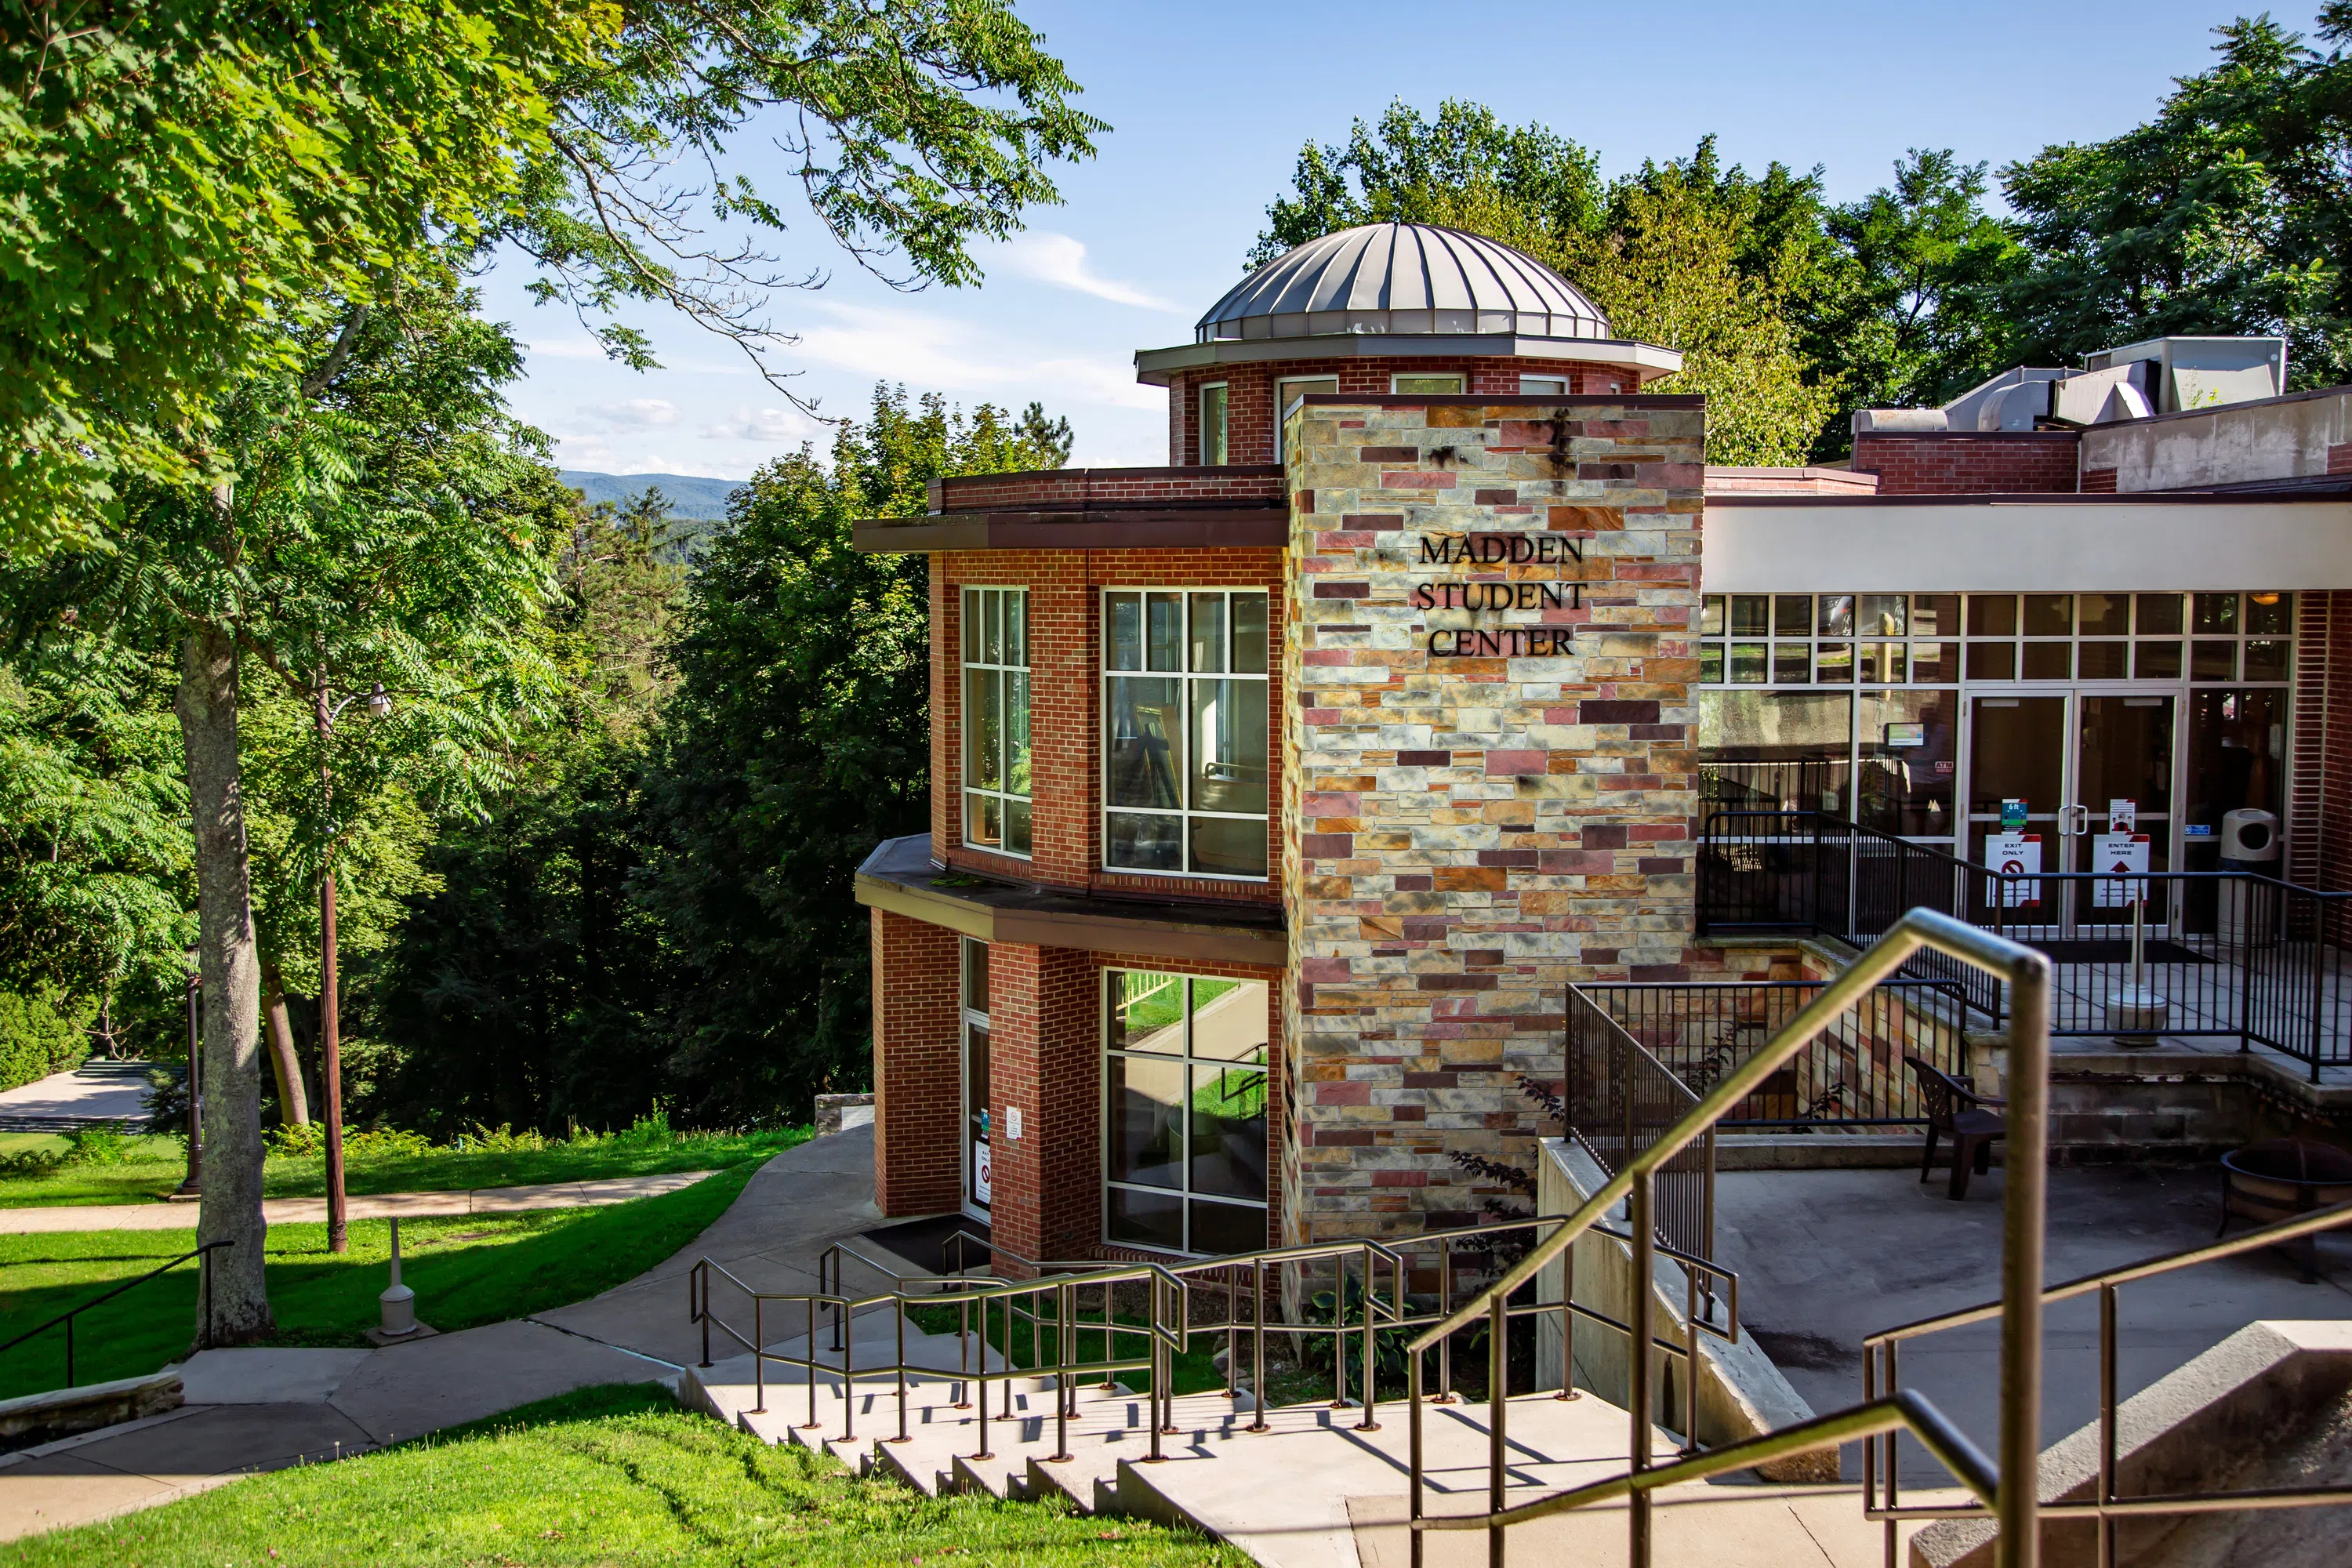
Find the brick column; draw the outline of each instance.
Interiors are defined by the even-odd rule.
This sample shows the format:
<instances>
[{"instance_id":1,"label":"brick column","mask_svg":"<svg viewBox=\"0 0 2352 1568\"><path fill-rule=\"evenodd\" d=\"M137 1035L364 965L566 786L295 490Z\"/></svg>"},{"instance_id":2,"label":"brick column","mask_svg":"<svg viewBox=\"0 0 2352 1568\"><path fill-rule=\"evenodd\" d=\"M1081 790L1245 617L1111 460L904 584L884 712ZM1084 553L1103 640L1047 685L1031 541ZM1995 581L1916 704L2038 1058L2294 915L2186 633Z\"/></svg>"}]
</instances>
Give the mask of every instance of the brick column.
<instances>
[{"instance_id":1,"label":"brick column","mask_svg":"<svg viewBox=\"0 0 2352 1568\"><path fill-rule=\"evenodd\" d=\"M1073 951L996 942L990 951L992 1161L991 1231L1003 1252L1036 1261L1092 1255L1100 1235L1099 1051L1092 1020L1097 983L1089 955ZM1012 1137L1013 1110L1019 1110L1023 1135ZM1014 1266L1000 1255L1000 1272Z\"/></svg>"},{"instance_id":2,"label":"brick column","mask_svg":"<svg viewBox=\"0 0 2352 1568\"><path fill-rule=\"evenodd\" d=\"M1693 930L1694 679L1705 417L1696 399L1654 396L1483 404L1465 398L1307 403L1286 446L1294 501L1285 815L1299 1083L1300 1186L1293 1238L1409 1232L1477 1210L1501 1186L1457 1169L1456 1153L1532 1166L1537 1112L1517 1091L1517 1078L1559 1079L1564 987L1571 979L1681 977Z\"/></svg>"},{"instance_id":3,"label":"brick column","mask_svg":"<svg viewBox=\"0 0 2352 1568\"><path fill-rule=\"evenodd\" d=\"M954 1211L961 1203L958 1078L960 1070L959 937L952 931L875 909L871 915L877 1205L886 1215L911 1215Z\"/></svg>"}]
</instances>

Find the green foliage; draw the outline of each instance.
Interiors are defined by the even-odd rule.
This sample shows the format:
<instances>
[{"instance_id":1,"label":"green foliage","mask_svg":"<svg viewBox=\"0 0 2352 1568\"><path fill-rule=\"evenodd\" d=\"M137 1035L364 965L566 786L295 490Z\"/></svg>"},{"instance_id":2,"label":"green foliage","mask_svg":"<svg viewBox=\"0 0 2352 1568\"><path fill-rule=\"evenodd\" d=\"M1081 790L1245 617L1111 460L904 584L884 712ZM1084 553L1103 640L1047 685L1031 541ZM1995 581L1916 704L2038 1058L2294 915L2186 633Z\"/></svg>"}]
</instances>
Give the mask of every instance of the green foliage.
<instances>
[{"instance_id":1,"label":"green foliage","mask_svg":"<svg viewBox=\"0 0 2352 1568\"><path fill-rule=\"evenodd\" d=\"M1037 445L1032 420L1017 426L986 405L963 417L933 395L910 407L903 393L877 389L867 421L843 426L826 464L810 448L768 463L739 494L727 528L708 544L673 651L679 684L667 710L657 771L649 783L649 858L643 896L663 922L677 973L667 994L675 1038L667 1070L683 1110L702 1123L744 1121L782 1112L796 1121L819 1089L861 1085L870 1068L868 946L851 875L878 840L923 830L929 794L927 564L922 555L860 553L850 547L854 519L921 513L932 478L1047 466L1067 448Z\"/></svg>"},{"instance_id":2,"label":"green foliage","mask_svg":"<svg viewBox=\"0 0 2352 1568\"><path fill-rule=\"evenodd\" d=\"M94 541L126 520L125 479L199 489L238 458L219 440L223 402L251 378L292 374L304 359L304 332L332 314L336 299L368 299L439 235L478 236L509 201L521 170L547 147L551 87L605 50L619 15L606 5L476 0L386 0L302 6L186 0L91 10L9 0L0 11L0 542L16 549Z\"/></svg>"},{"instance_id":3,"label":"green foliage","mask_svg":"<svg viewBox=\"0 0 2352 1568\"><path fill-rule=\"evenodd\" d=\"M834 1459L794 1446L775 1446L678 1406L656 1384L587 1388L361 1458L281 1471L108 1522L31 1537L11 1547L26 1564L43 1568L138 1563L147 1568L207 1568L229 1561L353 1566L395 1562L437 1568L495 1562L517 1566L659 1563L696 1568L790 1563L799 1568L846 1568L944 1559L1036 1568L1247 1568L1245 1555L1192 1533L1133 1520L1078 1516L1058 1502L1004 1502L982 1495L929 1498L886 1478L857 1479Z\"/></svg>"},{"instance_id":4,"label":"green foliage","mask_svg":"<svg viewBox=\"0 0 2352 1568\"><path fill-rule=\"evenodd\" d=\"M15 1088L73 1068L87 1057L90 1048L89 1027L96 1011L94 1005L73 1006L53 991L26 992L0 991L0 1089Z\"/></svg>"},{"instance_id":5,"label":"green foliage","mask_svg":"<svg viewBox=\"0 0 2352 1568\"><path fill-rule=\"evenodd\" d=\"M1538 124L1508 128L1486 106L1448 99L1432 121L1400 100L1391 103L1376 130L1357 120L1344 146L1308 143L1301 150L1291 195L1276 198L1247 260L1257 266L1321 235L1366 223L1401 221L1470 227L1454 205L1464 193L1484 189L1527 240L1559 244L1600 226L1604 198L1595 154Z\"/></svg>"},{"instance_id":6,"label":"green foliage","mask_svg":"<svg viewBox=\"0 0 2352 1568\"><path fill-rule=\"evenodd\" d=\"M2053 146L2000 172L2032 265L1998 282L1990 298L2008 327L2002 359L2063 363L2088 351L2167 333L2284 333L2297 385L2330 385L2352 379L2352 281L2341 263L2352 247L2352 168L2345 158L2352 120L2352 0L2334 0L2319 8L2318 35L2331 48L2324 54L2263 16L2219 27L2218 62L2203 73L2179 79L2151 121L2106 142Z\"/></svg>"}]
</instances>

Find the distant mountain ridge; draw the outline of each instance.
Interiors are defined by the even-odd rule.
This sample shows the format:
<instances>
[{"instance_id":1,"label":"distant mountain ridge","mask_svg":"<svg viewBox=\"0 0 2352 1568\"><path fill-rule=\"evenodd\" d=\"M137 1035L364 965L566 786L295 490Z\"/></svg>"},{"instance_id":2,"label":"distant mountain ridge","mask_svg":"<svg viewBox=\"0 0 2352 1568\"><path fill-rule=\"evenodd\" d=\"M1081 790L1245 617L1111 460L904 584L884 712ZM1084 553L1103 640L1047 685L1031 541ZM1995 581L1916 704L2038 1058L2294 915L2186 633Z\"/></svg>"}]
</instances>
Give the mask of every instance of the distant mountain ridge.
<instances>
[{"instance_id":1,"label":"distant mountain ridge","mask_svg":"<svg viewBox=\"0 0 2352 1568\"><path fill-rule=\"evenodd\" d=\"M744 482L708 478L661 473L615 475L583 470L562 470L562 482L582 491L590 504L605 501L617 503L656 486L670 503L673 515L681 521L713 521L724 519L729 500Z\"/></svg>"}]
</instances>

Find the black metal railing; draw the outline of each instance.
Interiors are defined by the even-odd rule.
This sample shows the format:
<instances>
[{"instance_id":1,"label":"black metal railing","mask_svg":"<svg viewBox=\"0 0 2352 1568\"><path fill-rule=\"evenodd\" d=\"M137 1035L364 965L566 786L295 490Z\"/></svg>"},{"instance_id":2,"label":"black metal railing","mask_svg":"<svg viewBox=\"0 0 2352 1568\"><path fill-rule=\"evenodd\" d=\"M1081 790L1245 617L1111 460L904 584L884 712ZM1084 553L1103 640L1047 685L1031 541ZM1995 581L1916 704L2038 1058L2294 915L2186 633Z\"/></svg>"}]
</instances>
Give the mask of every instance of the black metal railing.
<instances>
[{"instance_id":1,"label":"black metal railing","mask_svg":"<svg viewBox=\"0 0 2352 1568\"><path fill-rule=\"evenodd\" d=\"M76 1339L75 1320L84 1312L175 1268L192 1258L197 1259L204 1308L197 1348L208 1348L213 1344L212 1325L214 1321L209 1253L235 1245L231 1239L220 1239L201 1245L142 1275L113 1287L0 1345L1 1355L50 1330L63 1326L65 1387L75 1387Z\"/></svg>"},{"instance_id":2,"label":"black metal railing","mask_svg":"<svg viewBox=\"0 0 2352 1568\"><path fill-rule=\"evenodd\" d=\"M1965 994L1956 981L1890 981L1874 989L1727 1114L1717 1125L1734 1131L1919 1125L1927 1116L1903 1059L1913 1055L1954 1076L1969 1074ZM1576 988L1697 1097L1745 1063L1820 994L1826 981L1592 983Z\"/></svg>"},{"instance_id":3,"label":"black metal railing","mask_svg":"<svg viewBox=\"0 0 2352 1568\"><path fill-rule=\"evenodd\" d=\"M1568 995L1562 1101L1569 1131L1609 1176L1613 1176L1699 1103L1699 1095L1622 1026L1589 988L1570 985ZM1683 1151L1658 1171L1654 1179L1655 1228L1659 1240L1698 1258L1712 1258L1715 1203L1715 1142L1712 1131Z\"/></svg>"},{"instance_id":4,"label":"black metal railing","mask_svg":"<svg viewBox=\"0 0 2352 1568\"><path fill-rule=\"evenodd\" d=\"M1742 931L1831 936L1861 947L1877 940L1907 908L1927 908L2045 952L2057 968L2052 1024L2054 1035L2234 1037L2243 1050L2260 1045L2304 1061L2315 1081L2323 1067L2352 1062L2352 892L2320 891L2248 871L2158 871L2125 876L2092 871L2000 872L1970 863L1939 846L1917 844L1820 812L1719 810L1705 817L1697 867L1698 928L1704 935ZM1988 1028L2007 1017L2001 984L1936 955L1915 960L1905 977L1946 982Z\"/></svg>"}]
</instances>

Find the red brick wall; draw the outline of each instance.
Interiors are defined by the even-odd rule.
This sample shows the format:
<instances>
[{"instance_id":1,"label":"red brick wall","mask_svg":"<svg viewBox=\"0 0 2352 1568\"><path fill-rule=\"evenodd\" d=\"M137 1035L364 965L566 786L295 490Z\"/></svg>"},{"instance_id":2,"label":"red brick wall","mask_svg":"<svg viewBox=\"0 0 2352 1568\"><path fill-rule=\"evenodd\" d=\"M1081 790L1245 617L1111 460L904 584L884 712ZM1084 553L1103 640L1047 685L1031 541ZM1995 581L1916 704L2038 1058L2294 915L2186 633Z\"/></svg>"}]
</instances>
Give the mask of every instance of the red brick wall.
<instances>
[{"instance_id":1,"label":"red brick wall","mask_svg":"<svg viewBox=\"0 0 2352 1568\"><path fill-rule=\"evenodd\" d=\"M1282 552L1273 549L1223 548L1192 550L946 552L931 558L931 676L933 741L933 852L949 863L986 874L1072 889L1262 902L1279 901L1279 868L1280 729L1284 709L1280 680L1284 588ZM1101 869L1099 595L1105 587L1264 587L1269 594L1270 638L1268 881L1261 883L1108 872ZM1032 700L1033 838L1030 860L963 847L961 837L960 613L963 585L1028 589Z\"/></svg>"},{"instance_id":2,"label":"red brick wall","mask_svg":"<svg viewBox=\"0 0 2352 1568\"><path fill-rule=\"evenodd\" d=\"M2330 476L2352 474L2352 443L2330 445L2326 470Z\"/></svg>"},{"instance_id":3,"label":"red brick wall","mask_svg":"<svg viewBox=\"0 0 2352 1568\"><path fill-rule=\"evenodd\" d=\"M1279 1110L1285 1102L1279 971L996 942L990 949L992 1166L991 1231L1004 1254L1045 1262L1102 1257L1103 1111L1102 972L1116 967L1256 981L1268 984L1269 1235L1280 1236L1281 1171L1287 1143ZM1017 1106L1023 1114L1023 1138L1009 1138L1010 1111ZM1013 1268L1011 1258L999 1258L1000 1272Z\"/></svg>"},{"instance_id":4,"label":"red brick wall","mask_svg":"<svg viewBox=\"0 0 2352 1568\"><path fill-rule=\"evenodd\" d=\"M2067 430L2028 432L1937 432L1859 435L1855 437L1853 468L1879 475L1878 494L2006 494L2070 492L2077 491L2079 436Z\"/></svg>"},{"instance_id":5,"label":"red brick wall","mask_svg":"<svg viewBox=\"0 0 2352 1568\"><path fill-rule=\"evenodd\" d=\"M1300 375L1337 375L1340 394L1388 395L1393 374L1464 374L1468 393L1517 397L1520 376L1556 376L1570 379L1571 395L1638 390L1636 372L1629 368L1573 361L1465 356L1457 358L1307 359L1211 366L1177 373L1170 383L1170 461L1183 466L1199 462L1198 388L1220 382L1227 384L1227 457L1234 464L1269 464L1275 458L1276 384L1279 380Z\"/></svg>"},{"instance_id":6,"label":"red brick wall","mask_svg":"<svg viewBox=\"0 0 2352 1568\"><path fill-rule=\"evenodd\" d=\"M2114 468L2086 468L2081 473L2080 492L2087 494L2112 494L2117 492L2117 470Z\"/></svg>"},{"instance_id":7,"label":"red brick wall","mask_svg":"<svg viewBox=\"0 0 2352 1568\"><path fill-rule=\"evenodd\" d=\"M876 1203L885 1215L916 1215L950 1211L960 1206L960 1010L957 933L887 911L870 910L876 1142Z\"/></svg>"},{"instance_id":8,"label":"red brick wall","mask_svg":"<svg viewBox=\"0 0 2352 1568\"><path fill-rule=\"evenodd\" d=\"M1218 468L1067 469L1003 473L953 478L933 482L932 510L955 512L1053 510L1110 507L1162 502L1278 502L1284 495L1281 470L1270 464L1254 467L1232 465Z\"/></svg>"}]
</instances>

